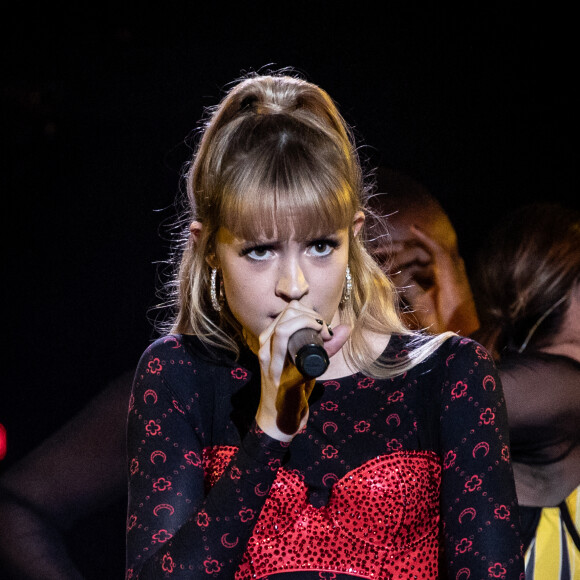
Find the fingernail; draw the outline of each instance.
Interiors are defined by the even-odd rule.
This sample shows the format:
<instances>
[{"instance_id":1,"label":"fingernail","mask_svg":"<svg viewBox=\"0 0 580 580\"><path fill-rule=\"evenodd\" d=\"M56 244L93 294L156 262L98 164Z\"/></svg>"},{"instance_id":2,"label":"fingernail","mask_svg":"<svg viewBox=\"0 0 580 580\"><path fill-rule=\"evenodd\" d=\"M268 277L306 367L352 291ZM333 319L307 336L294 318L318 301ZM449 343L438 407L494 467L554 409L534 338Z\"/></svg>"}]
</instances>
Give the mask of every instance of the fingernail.
<instances>
[{"instance_id":1,"label":"fingernail","mask_svg":"<svg viewBox=\"0 0 580 580\"><path fill-rule=\"evenodd\" d=\"M323 321L319 319L315 319L318 324L322 325L323 323Z\"/></svg>"}]
</instances>

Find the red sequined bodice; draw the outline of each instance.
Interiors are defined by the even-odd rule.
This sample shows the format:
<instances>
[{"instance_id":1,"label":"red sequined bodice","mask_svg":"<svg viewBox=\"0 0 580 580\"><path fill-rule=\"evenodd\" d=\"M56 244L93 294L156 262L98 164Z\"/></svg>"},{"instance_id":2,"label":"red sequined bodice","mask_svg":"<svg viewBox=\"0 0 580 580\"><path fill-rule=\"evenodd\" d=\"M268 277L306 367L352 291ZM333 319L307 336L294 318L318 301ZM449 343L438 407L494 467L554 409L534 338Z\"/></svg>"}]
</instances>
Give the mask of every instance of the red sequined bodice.
<instances>
[{"instance_id":1,"label":"red sequined bodice","mask_svg":"<svg viewBox=\"0 0 580 580\"><path fill-rule=\"evenodd\" d=\"M308 502L308 489L300 474L281 468L278 473L251 537L241 566L236 575L236 580L249 580L284 571L324 571L349 574L367 579L389 579L396 572L398 578L437 577L440 467L437 457L433 452L397 452L377 457L348 473L334 484L327 505L316 508ZM208 480L215 480L235 450L230 447L207 452L205 469Z\"/></svg>"}]
</instances>

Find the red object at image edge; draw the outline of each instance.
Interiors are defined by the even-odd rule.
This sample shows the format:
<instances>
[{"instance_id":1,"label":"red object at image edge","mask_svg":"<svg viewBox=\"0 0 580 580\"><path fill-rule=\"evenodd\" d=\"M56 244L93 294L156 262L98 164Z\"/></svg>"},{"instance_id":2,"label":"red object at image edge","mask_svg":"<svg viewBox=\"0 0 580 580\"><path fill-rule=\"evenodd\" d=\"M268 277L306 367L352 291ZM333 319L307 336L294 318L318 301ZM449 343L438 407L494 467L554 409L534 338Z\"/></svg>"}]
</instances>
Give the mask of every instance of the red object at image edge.
<instances>
[{"instance_id":1,"label":"red object at image edge","mask_svg":"<svg viewBox=\"0 0 580 580\"><path fill-rule=\"evenodd\" d=\"M6 455L7 449L7 438L6 429L3 424L0 423L0 460L4 459Z\"/></svg>"}]
</instances>

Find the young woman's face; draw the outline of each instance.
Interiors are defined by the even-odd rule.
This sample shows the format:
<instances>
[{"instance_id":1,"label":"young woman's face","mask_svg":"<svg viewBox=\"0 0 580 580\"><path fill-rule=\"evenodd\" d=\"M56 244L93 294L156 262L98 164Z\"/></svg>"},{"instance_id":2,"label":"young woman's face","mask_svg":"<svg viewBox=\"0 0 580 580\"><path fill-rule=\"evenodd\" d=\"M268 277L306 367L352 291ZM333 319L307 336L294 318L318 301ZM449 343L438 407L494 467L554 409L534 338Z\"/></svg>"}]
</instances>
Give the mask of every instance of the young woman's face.
<instances>
[{"instance_id":1,"label":"young woman's face","mask_svg":"<svg viewBox=\"0 0 580 580\"><path fill-rule=\"evenodd\" d=\"M247 240L238 238L223 226L217 233L215 257L223 279L226 301L232 313L244 329L249 343L256 340L259 336L286 307L290 301L295 300L318 313L322 319L330 324L338 324L338 308L342 295L349 252L349 233L347 228L305 240L271 238Z\"/></svg>"}]
</instances>

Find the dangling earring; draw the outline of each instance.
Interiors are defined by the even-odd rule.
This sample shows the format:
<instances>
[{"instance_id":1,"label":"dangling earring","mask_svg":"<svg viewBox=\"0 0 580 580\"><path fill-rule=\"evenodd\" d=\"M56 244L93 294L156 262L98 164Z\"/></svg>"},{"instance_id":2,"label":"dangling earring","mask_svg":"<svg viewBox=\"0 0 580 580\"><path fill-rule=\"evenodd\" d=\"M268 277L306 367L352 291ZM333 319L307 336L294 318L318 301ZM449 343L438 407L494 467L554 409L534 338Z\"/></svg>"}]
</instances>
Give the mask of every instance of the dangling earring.
<instances>
[{"instance_id":1,"label":"dangling earring","mask_svg":"<svg viewBox=\"0 0 580 580\"><path fill-rule=\"evenodd\" d=\"M217 286L217 269L213 268L211 273L210 292L212 306L214 310L218 312L221 311L221 307L220 303L218 299Z\"/></svg>"},{"instance_id":2,"label":"dangling earring","mask_svg":"<svg viewBox=\"0 0 580 580\"><path fill-rule=\"evenodd\" d=\"M352 279L350 269L348 265L347 265L345 273L345 284L341 301L341 305L349 301L351 297L352 287Z\"/></svg>"}]
</instances>

